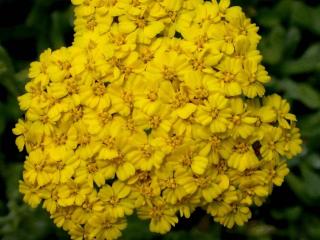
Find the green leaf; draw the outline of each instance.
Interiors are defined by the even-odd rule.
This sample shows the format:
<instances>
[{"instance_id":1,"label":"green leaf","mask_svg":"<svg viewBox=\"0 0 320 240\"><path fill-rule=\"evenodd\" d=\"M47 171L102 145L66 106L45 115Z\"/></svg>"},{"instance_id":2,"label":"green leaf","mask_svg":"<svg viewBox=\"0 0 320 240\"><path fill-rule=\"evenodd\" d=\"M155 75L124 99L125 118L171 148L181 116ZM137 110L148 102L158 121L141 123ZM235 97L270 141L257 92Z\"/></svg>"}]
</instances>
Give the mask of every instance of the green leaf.
<instances>
[{"instance_id":1,"label":"green leaf","mask_svg":"<svg viewBox=\"0 0 320 240\"><path fill-rule=\"evenodd\" d=\"M260 222L255 222L251 224L248 224L247 228L247 232L250 237L254 237L254 239L269 239L271 240L271 236L276 230L274 226ZM274 211L271 213L275 212L277 214L280 212L278 211Z\"/></svg>"},{"instance_id":2,"label":"green leaf","mask_svg":"<svg viewBox=\"0 0 320 240\"><path fill-rule=\"evenodd\" d=\"M292 5L291 18L291 22L302 28L307 29L313 33L318 34L320 34L320 22L319 24L320 18L320 7L314 8L310 6L307 5L301 1L294 1Z\"/></svg>"},{"instance_id":3,"label":"green leaf","mask_svg":"<svg viewBox=\"0 0 320 240\"><path fill-rule=\"evenodd\" d=\"M296 50L301 40L301 32L299 29L299 28L293 26L291 27L290 27L287 33L286 38L285 49L286 57L292 57Z\"/></svg>"},{"instance_id":4,"label":"green leaf","mask_svg":"<svg viewBox=\"0 0 320 240\"><path fill-rule=\"evenodd\" d=\"M313 25L312 29L315 33L320 34L320 5L319 5L314 9L313 16Z\"/></svg>"},{"instance_id":5,"label":"green leaf","mask_svg":"<svg viewBox=\"0 0 320 240\"><path fill-rule=\"evenodd\" d=\"M299 125L304 136L309 137L315 137L320 136L320 112L316 112L316 113L305 116L303 116L300 118Z\"/></svg>"},{"instance_id":6,"label":"green leaf","mask_svg":"<svg viewBox=\"0 0 320 240\"><path fill-rule=\"evenodd\" d=\"M301 206L293 206L295 207L290 207L283 209L280 211L277 209L273 211L272 210L272 215L275 219L282 220L294 221L298 220L301 216L303 212Z\"/></svg>"},{"instance_id":7,"label":"green leaf","mask_svg":"<svg viewBox=\"0 0 320 240\"><path fill-rule=\"evenodd\" d=\"M306 194L312 199L316 199L320 200L320 187L319 189L320 183L320 176L316 173L306 164L301 164L301 167L300 167L302 175L304 179L305 183Z\"/></svg>"},{"instance_id":8,"label":"green leaf","mask_svg":"<svg viewBox=\"0 0 320 240\"><path fill-rule=\"evenodd\" d=\"M257 21L259 25L259 26L263 26L266 27L271 28L276 26L279 25L281 20L279 15L271 9L263 9L261 10L260 10L258 15L257 17Z\"/></svg>"},{"instance_id":9,"label":"green leaf","mask_svg":"<svg viewBox=\"0 0 320 240\"><path fill-rule=\"evenodd\" d=\"M311 14L312 8L300 1L295 1L292 3L291 20L291 21L301 27L308 28L313 24L313 14Z\"/></svg>"},{"instance_id":10,"label":"green leaf","mask_svg":"<svg viewBox=\"0 0 320 240\"><path fill-rule=\"evenodd\" d=\"M319 109L320 107L320 93L310 85L305 83L297 83L289 79L285 79L287 80L281 80L276 84L279 84L280 89L284 91L289 98L297 100L301 102L311 109Z\"/></svg>"},{"instance_id":11,"label":"green leaf","mask_svg":"<svg viewBox=\"0 0 320 240\"><path fill-rule=\"evenodd\" d=\"M192 239L189 233L185 231L176 231L174 232L170 232L163 237L164 240L190 240Z\"/></svg>"},{"instance_id":12,"label":"green leaf","mask_svg":"<svg viewBox=\"0 0 320 240\"><path fill-rule=\"evenodd\" d=\"M50 35L53 48L55 49L65 46L64 35L63 36L64 31L63 28L65 23L64 19L63 14L57 11L53 13L52 14L51 18L52 22L52 30L50 31Z\"/></svg>"},{"instance_id":13,"label":"green leaf","mask_svg":"<svg viewBox=\"0 0 320 240\"><path fill-rule=\"evenodd\" d=\"M274 27L269 35L263 37L260 46L264 60L265 63L272 65L278 64L282 60L285 47L285 43L286 33L285 29L280 25L278 25Z\"/></svg>"},{"instance_id":14,"label":"green leaf","mask_svg":"<svg viewBox=\"0 0 320 240\"><path fill-rule=\"evenodd\" d=\"M123 232L122 237L123 235L122 239L139 240L146 240L151 239L156 236L158 235L149 231L149 224L147 221L143 221L137 218L139 217L135 216L136 215L132 216L128 217L128 225L126 229Z\"/></svg>"},{"instance_id":15,"label":"green leaf","mask_svg":"<svg viewBox=\"0 0 320 240\"><path fill-rule=\"evenodd\" d=\"M320 220L318 216L314 216L309 214L308 215L307 217L308 221L306 221L305 226L308 236L309 234L309 239L320 239Z\"/></svg>"},{"instance_id":16,"label":"green leaf","mask_svg":"<svg viewBox=\"0 0 320 240\"><path fill-rule=\"evenodd\" d=\"M11 200L16 200L20 198L19 187L19 180L21 177L21 175L23 168L22 164L18 163L14 163L16 164L7 164L5 173L4 173L6 181L6 190L7 198Z\"/></svg>"},{"instance_id":17,"label":"green leaf","mask_svg":"<svg viewBox=\"0 0 320 240\"><path fill-rule=\"evenodd\" d=\"M17 94L17 90L15 84L14 71L13 66L11 60L9 56L4 48L0 46L0 84L4 86L10 93L16 96Z\"/></svg>"},{"instance_id":18,"label":"green leaf","mask_svg":"<svg viewBox=\"0 0 320 240\"><path fill-rule=\"evenodd\" d=\"M291 13L293 4L292 5L293 1L291 0L282 0L275 3L277 4L272 8L273 7L270 7L271 11L272 11L283 20L287 20Z\"/></svg>"},{"instance_id":19,"label":"green leaf","mask_svg":"<svg viewBox=\"0 0 320 240\"><path fill-rule=\"evenodd\" d=\"M320 69L320 44L316 42L316 44L310 46L306 51L303 56L299 59L290 60L284 63L281 68L283 73L287 75L299 74L304 73L309 73Z\"/></svg>"},{"instance_id":20,"label":"green leaf","mask_svg":"<svg viewBox=\"0 0 320 240\"><path fill-rule=\"evenodd\" d=\"M305 185L304 181L300 178L291 173L287 177L287 181L291 189L299 199L303 201L305 204L309 204L312 202L308 196L306 194Z\"/></svg>"},{"instance_id":21,"label":"green leaf","mask_svg":"<svg viewBox=\"0 0 320 240\"><path fill-rule=\"evenodd\" d=\"M1 113L3 114L0 114L0 135L2 134L5 128L6 124L6 116L4 113L3 115L4 111L4 106L0 101L0 113Z\"/></svg>"},{"instance_id":22,"label":"green leaf","mask_svg":"<svg viewBox=\"0 0 320 240\"><path fill-rule=\"evenodd\" d=\"M12 64L10 58L5 49L1 46L0 47L0 76L7 74L13 74L13 69Z\"/></svg>"},{"instance_id":23,"label":"green leaf","mask_svg":"<svg viewBox=\"0 0 320 240\"><path fill-rule=\"evenodd\" d=\"M315 169L319 170L320 168L320 155L316 153L312 153L312 154L306 157L305 160L307 164L308 162L309 166L310 166L314 169Z\"/></svg>"},{"instance_id":24,"label":"green leaf","mask_svg":"<svg viewBox=\"0 0 320 240\"><path fill-rule=\"evenodd\" d=\"M6 114L7 119L11 120L9 119L15 120L21 116L21 112L19 108L19 106L17 98L13 96L10 96L7 100L4 110Z\"/></svg>"}]
</instances>

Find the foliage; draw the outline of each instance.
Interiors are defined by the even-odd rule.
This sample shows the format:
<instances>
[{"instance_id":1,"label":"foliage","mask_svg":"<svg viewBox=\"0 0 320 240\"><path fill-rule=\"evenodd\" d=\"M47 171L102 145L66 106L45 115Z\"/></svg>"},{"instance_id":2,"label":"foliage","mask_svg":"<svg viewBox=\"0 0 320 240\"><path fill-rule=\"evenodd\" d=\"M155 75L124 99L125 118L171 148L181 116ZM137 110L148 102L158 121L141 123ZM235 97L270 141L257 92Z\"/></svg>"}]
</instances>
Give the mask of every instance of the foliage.
<instances>
[{"instance_id":1,"label":"foliage","mask_svg":"<svg viewBox=\"0 0 320 240\"><path fill-rule=\"evenodd\" d=\"M319 1L287 0L233 0L233 5L242 5L249 16L261 27L260 32L263 38L260 48L264 57L264 63L274 79L268 87L270 92L277 92L291 101L292 110L297 116L304 140L304 153L289 162L291 170L286 182L281 188L275 188L273 194L262 207L253 211L253 219L245 227L227 230L218 226L200 210L192 216L192 221L183 221L169 234L162 237L147 232L147 224L132 217L122 239L164 239L168 240L193 239L320 239L320 225L319 210L320 190L320 154L317 140L320 136L320 81L320 47L319 43L320 27L320 5ZM59 0L5 0L0 3L0 160L0 237L5 240L26 239L34 240L41 239L67 239L66 235L54 227L42 209L33 210L22 203L18 188L18 180L21 174L23 157L16 149L11 131L15 121L21 115L15 97L23 92L23 86L27 79L28 62L33 61L44 49L49 47L56 49L61 46L71 44L72 34L72 10L67 1Z\"/></svg>"}]
</instances>

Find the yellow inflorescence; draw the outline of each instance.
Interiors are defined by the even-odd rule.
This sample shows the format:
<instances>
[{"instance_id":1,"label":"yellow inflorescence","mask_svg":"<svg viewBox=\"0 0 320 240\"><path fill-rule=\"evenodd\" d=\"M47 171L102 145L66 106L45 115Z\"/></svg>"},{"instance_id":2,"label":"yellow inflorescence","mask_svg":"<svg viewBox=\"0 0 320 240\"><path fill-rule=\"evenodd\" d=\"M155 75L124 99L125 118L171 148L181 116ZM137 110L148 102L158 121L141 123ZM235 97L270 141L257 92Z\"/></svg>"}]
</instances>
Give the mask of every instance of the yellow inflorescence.
<instances>
[{"instance_id":1,"label":"yellow inflorescence","mask_svg":"<svg viewBox=\"0 0 320 240\"><path fill-rule=\"evenodd\" d=\"M50 214L55 224L70 233L72 239L117 239L126 225L126 217L136 212L139 218L150 220L150 231L165 234L178 222L178 216L188 218L197 207L203 208L218 222L229 228L235 225L243 225L251 217L250 206L260 206L272 191L273 185L280 186L289 171L284 158L291 158L301 152L301 139L295 116L289 112L290 108L288 102L277 95L265 96L264 84L271 80L261 62L262 58L257 48L260 37L257 33L258 27L246 18L240 7L229 7L231 1L170 0L71 0L75 7L75 39L71 47L45 51L38 62L32 63L29 74L30 80L26 85L26 93L19 98L20 107L25 113L25 118L20 120L13 131L18 136L16 142L20 151L26 148L27 154L20 190L24 195L24 200L34 208L41 203Z\"/></svg>"}]
</instances>

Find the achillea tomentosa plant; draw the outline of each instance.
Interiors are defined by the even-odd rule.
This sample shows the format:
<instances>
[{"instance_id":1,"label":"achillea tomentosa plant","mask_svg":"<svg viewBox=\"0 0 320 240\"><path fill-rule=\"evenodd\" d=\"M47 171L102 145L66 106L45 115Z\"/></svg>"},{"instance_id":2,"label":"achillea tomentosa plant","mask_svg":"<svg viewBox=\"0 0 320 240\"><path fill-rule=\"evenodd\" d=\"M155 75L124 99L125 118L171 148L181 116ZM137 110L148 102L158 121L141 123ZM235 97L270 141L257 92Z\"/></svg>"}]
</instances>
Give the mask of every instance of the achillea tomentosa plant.
<instances>
[{"instance_id":1,"label":"achillea tomentosa plant","mask_svg":"<svg viewBox=\"0 0 320 240\"><path fill-rule=\"evenodd\" d=\"M288 102L277 95L265 96L264 84L271 80L261 62L262 58L257 48L260 37L257 33L258 27L246 18L240 7L229 7L231 1L171 0L71 0L75 7L75 39L71 47L45 51L38 62L32 63L29 74L30 80L26 85L26 93L19 98L20 107L25 113L24 119L20 119L13 131L17 136L16 143L20 151L26 148L27 154L20 189L25 201L34 208L42 203L57 226L69 232L72 239L117 239L126 225L126 217L136 212L139 218L150 220L150 231L165 234L178 222L178 216L188 218L197 207L203 208L218 222L229 228L235 225L243 225L251 217L250 206L255 205L260 206L272 191L273 185L280 186L289 171L285 159L290 158L301 152L301 139L295 116L289 112L290 108Z\"/></svg>"}]
</instances>

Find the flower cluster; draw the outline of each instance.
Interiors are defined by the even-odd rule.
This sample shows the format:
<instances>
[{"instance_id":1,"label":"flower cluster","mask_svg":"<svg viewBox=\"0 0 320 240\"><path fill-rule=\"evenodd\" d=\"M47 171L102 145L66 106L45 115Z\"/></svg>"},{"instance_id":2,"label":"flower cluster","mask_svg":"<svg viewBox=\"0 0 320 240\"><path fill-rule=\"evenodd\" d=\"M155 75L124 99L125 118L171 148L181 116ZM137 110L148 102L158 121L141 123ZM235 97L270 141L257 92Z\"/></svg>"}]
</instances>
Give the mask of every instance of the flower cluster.
<instances>
[{"instance_id":1,"label":"flower cluster","mask_svg":"<svg viewBox=\"0 0 320 240\"><path fill-rule=\"evenodd\" d=\"M20 119L13 131L17 136L16 143L20 151L26 150L28 154L24 166L23 179L20 183L20 192L24 194L24 201L34 207L40 204L49 212L55 224L70 233L72 239L116 239L126 227L126 217L136 212L139 218L150 220L150 231L165 234L178 222L178 216L188 218L197 207L203 208L218 222L229 228L235 225L243 225L251 217L250 206L260 206L272 191L273 185L280 186L289 171L285 159L291 158L301 152L301 139L295 116L290 113L289 103L278 95L265 96L264 84L271 80L261 62L262 58L257 48L260 37L257 33L258 27L246 18L240 7L230 7L230 1L172 0L71 0L75 7L75 38L71 47L42 53L39 61L31 63L29 74L30 80L26 85L26 93L19 98L20 107L25 113L24 119Z\"/></svg>"}]
</instances>

